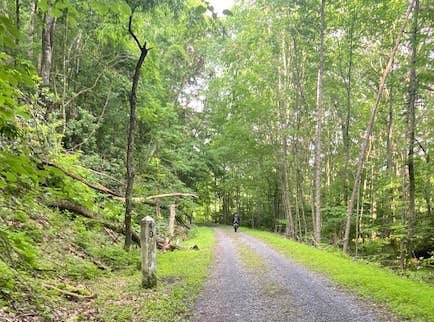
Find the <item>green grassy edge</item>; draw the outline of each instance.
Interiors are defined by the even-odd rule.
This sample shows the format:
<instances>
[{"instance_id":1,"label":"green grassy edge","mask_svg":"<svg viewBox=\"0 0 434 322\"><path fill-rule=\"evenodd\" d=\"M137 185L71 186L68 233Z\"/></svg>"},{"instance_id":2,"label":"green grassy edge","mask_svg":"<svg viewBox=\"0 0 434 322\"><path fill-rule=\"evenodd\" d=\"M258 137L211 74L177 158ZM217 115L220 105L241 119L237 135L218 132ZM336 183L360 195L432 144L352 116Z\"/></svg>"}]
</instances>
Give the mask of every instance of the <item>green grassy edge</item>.
<instances>
[{"instance_id":1,"label":"green grassy edge","mask_svg":"<svg viewBox=\"0 0 434 322\"><path fill-rule=\"evenodd\" d=\"M127 272L122 276L118 276L107 281L99 281L100 289L103 288L97 301L101 318L105 321L167 321L183 321L188 320L188 315L209 273L209 268L213 255L213 250L215 242L215 235L213 229L208 227L198 227L193 237L184 243L183 246L197 245L200 250L181 250L157 254L157 270L158 280L156 289L145 290L141 286L141 275L137 272L132 274Z\"/></svg>"},{"instance_id":2,"label":"green grassy edge","mask_svg":"<svg viewBox=\"0 0 434 322\"><path fill-rule=\"evenodd\" d=\"M421 282L412 281L402 278L387 270L372 264L356 262L344 254L336 252L332 253L320 250L310 246L291 241L278 235L269 232L259 231L243 228L243 231L264 241L285 256L289 257L311 269L323 273L327 276L341 285L345 286L366 298L370 298L388 306L390 310L402 317L415 321L434 321L434 288Z\"/></svg>"}]
</instances>

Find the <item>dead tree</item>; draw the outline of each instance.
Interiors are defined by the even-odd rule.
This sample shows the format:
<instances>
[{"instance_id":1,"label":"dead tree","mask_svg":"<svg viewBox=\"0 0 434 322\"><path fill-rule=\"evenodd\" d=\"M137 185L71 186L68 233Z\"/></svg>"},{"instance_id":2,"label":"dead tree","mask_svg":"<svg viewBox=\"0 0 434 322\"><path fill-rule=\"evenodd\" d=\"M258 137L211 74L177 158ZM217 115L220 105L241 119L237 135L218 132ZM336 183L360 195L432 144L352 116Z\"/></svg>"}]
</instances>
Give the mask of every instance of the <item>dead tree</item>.
<instances>
[{"instance_id":1,"label":"dead tree","mask_svg":"<svg viewBox=\"0 0 434 322\"><path fill-rule=\"evenodd\" d=\"M128 137L127 147L126 166L127 173L126 177L125 208L125 231L126 235L125 240L125 250L129 250L132 241L131 238L131 217L133 205L132 195L134 180L133 155L134 147L134 138L136 130L137 116L136 118L137 89L141 67L150 49L148 48L146 42L142 45L132 30L132 21L135 8L133 8L129 18L129 33L133 38L140 50L140 56L137 62L132 80L132 87L130 95L130 113Z\"/></svg>"}]
</instances>

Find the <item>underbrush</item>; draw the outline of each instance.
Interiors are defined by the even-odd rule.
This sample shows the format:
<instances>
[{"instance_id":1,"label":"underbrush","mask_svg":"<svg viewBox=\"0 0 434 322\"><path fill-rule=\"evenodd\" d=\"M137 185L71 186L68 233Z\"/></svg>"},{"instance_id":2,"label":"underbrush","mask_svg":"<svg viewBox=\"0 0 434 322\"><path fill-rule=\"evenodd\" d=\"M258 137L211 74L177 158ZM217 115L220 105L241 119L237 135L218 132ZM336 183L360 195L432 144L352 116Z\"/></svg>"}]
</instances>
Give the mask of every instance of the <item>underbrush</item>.
<instances>
[{"instance_id":1,"label":"underbrush","mask_svg":"<svg viewBox=\"0 0 434 322\"><path fill-rule=\"evenodd\" d=\"M0 220L0 321L17 321L32 319L61 321L70 320L85 321L92 320L115 321L174 321L182 315L186 315L206 276L211 257L211 248L213 244L213 231L207 228L196 228L191 231L190 238L184 245L197 244L201 250L183 250L158 254L158 287L152 291L141 288L140 262L140 250L135 246L127 253L123 248L123 236L108 230L100 223L65 212L46 207L35 198L28 200L8 196L8 200L1 197Z\"/></svg>"},{"instance_id":2,"label":"underbrush","mask_svg":"<svg viewBox=\"0 0 434 322\"><path fill-rule=\"evenodd\" d=\"M192 245L197 245L200 250L181 250L163 253L159 253L157 257L157 270L158 280L156 288L147 290L141 287L141 274L138 270L129 273L124 271L116 275L112 275L97 281L90 287L99 289L97 304L102 320L107 321L182 321L187 319L190 310L208 274L208 269L212 256L212 249L214 242L214 234L212 229L205 227L195 228L194 237L183 243L186 248Z\"/></svg>"}]
</instances>

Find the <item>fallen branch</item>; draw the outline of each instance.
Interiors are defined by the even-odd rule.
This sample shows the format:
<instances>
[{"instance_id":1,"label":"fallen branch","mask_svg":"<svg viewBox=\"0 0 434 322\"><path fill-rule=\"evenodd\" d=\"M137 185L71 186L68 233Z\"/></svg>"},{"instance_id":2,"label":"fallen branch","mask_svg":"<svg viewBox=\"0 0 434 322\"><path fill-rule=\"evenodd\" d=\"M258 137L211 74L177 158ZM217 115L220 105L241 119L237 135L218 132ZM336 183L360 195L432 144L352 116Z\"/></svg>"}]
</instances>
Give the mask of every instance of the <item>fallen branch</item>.
<instances>
[{"instance_id":1,"label":"fallen branch","mask_svg":"<svg viewBox=\"0 0 434 322\"><path fill-rule=\"evenodd\" d=\"M44 287L50 289L52 289L58 292L68 296L76 299L83 300L95 299L97 296L96 294L86 295L84 295L68 291L64 290L49 284L43 284Z\"/></svg>"},{"instance_id":2,"label":"fallen branch","mask_svg":"<svg viewBox=\"0 0 434 322\"><path fill-rule=\"evenodd\" d=\"M53 167L59 170L69 177L78 181L93 189L105 194L114 199L120 201L125 202L125 197L119 193L116 192L100 184L95 184L90 182L78 175L71 172L52 162L42 160L41 163L45 165ZM154 202L147 201L146 198L137 197L133 197L133 202L141 202L148 205L155 206Z\"/></svg>"},{"instance_id":3,"label":"fallen branch","mask_svg":"<svg viewBox=\"0 0 434 322\"><path fill-rule=\"evenodd\" d=\"M146 197L145 200L151 200L163 198L170 197L190 197L197 198L199 197L195 194L191 193L168 193L166 194L162 194L150 196Z\"/></svg>"},{"instance_id":4,"label":"fallen branch","mask_svg":"<svg viewBox=\"0 0 434 322\"><path fill-rule=\"evenodd\" d=\"M175 218L178 224L179 224L184 227L188 229L191 229L191 227L183 221L183 219L179 216L175 216Z\"/></svg>"},{"instance_id":5,"label":"fallen branch","mask_svg":"<svg viewBox=\"0 0 434 322\"><path fill-rule=\"evenodd\" d=\"M45 165L47 165L55 168L61 171L66 175L80 182L93 189L108 195L119 198L122 200L125 199L120 194L109 189L99 184L96 184L89 182L80 176L66 170L60 166L52 162L48 161L40 161Z\"/></svg>"},{"instance_id":6,"label":"fallen branch","mask_svg":"<svg viewBox=\"0 0 434 322\"><path fill-rule=\"evenodd\" d=\"M60 200L50 204L49 206L57 208L61 210L67 210L82 216L97 221L95 222L104 226L104 227L113 231L117 233L125 235L125 227L116 225L103 220L100 215L90 210L85 207L75 203L68 200ZM179 250L184 248L176 244L171 244L169 239L162 240L157 240L157 247L163 251L168 250ZM140 249L140 238L138 234L132 231L132 241L136 243Z\"/></svg>"}]
</instances>

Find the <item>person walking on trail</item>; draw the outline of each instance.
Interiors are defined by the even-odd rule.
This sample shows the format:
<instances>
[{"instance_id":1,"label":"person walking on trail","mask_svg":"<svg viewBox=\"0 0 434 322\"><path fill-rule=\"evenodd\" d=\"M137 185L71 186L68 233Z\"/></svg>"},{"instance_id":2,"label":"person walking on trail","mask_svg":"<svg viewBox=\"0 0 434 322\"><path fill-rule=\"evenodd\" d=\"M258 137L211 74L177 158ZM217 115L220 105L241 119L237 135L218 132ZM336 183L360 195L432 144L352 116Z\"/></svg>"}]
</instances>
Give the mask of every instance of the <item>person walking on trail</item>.
<instances>
[{"instance_id":1,"label":"person walking on trail","mask_svg":"<svg viewBox=\"0 0 434 322\"><path fill-rule=\"evenodd\" d=\"M234 229L235 232L237 232L240 222L240 217L236 214L234 214L232 218L232 222Z\"/></svg>"}]
</instances>

